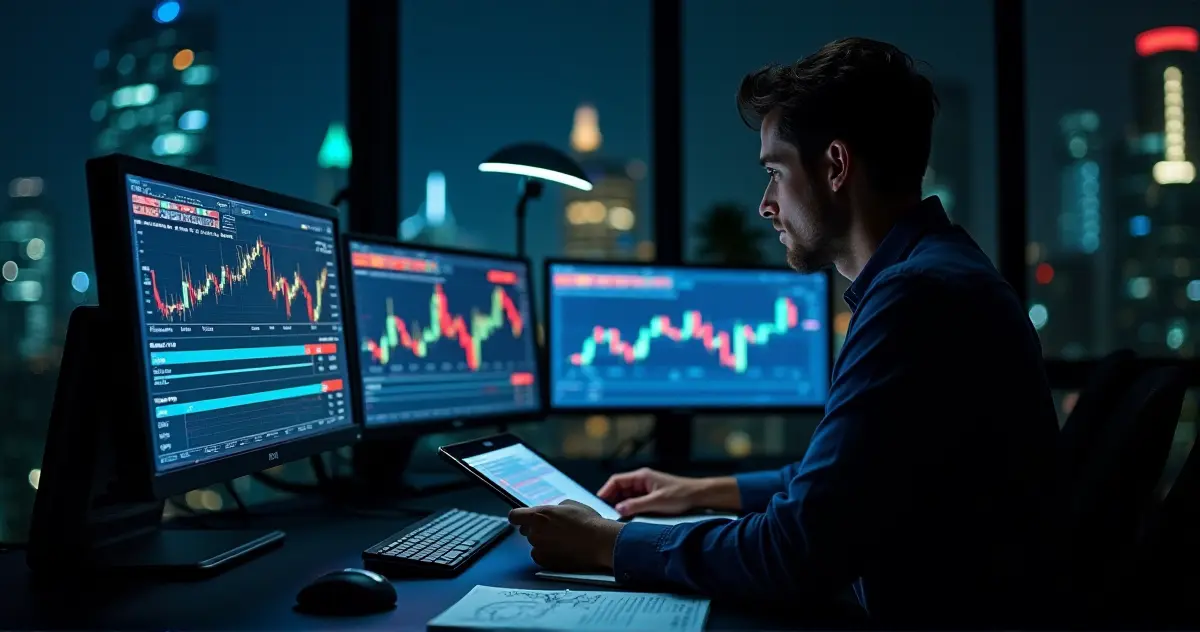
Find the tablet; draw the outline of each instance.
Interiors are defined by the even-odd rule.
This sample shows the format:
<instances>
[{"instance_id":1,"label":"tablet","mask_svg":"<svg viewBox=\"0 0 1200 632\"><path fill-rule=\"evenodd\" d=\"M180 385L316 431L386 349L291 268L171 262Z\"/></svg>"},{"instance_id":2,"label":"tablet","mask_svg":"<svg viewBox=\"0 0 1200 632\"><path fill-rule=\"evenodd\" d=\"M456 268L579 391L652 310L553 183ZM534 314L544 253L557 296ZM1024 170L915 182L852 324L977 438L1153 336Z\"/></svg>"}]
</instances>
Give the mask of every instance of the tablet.
<instances>
[{"instance_id":1,"label":"tablet","mask_svg":"<svg viewBox=\"0 0 1200 632\"><path fill-rule=\"evenodd\" d=\"M565 500L573 500L590 507L607 519L618 520L622 517L614 508L553 466L539 453L514 435L506 433L471 441L440 447L439 454L457 467L461 468L480 481L514 507L529 507L543 505L556 505Z\"/></svg>"}]
</instances>

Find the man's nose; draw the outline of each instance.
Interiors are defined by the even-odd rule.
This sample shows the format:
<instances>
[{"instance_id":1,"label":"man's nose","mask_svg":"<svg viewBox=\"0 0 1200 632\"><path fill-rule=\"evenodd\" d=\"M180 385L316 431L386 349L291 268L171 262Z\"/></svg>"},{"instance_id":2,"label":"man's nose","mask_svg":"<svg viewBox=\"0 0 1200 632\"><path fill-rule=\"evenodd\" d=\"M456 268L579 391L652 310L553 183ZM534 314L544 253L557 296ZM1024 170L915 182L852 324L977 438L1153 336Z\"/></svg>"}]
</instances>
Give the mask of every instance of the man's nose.
<instances>
[{"instance_id":1,"label":"man's nose","mask_svg":"<svg viewBox=\"0 0 1200 632\"><path fill-rule=\"evenodd\" d=\"M776 203L768 196L764 196L760 203L759 212L760 216L768 219L772 218L778 214L778 208Z\"/></svg>"}]
</instances>

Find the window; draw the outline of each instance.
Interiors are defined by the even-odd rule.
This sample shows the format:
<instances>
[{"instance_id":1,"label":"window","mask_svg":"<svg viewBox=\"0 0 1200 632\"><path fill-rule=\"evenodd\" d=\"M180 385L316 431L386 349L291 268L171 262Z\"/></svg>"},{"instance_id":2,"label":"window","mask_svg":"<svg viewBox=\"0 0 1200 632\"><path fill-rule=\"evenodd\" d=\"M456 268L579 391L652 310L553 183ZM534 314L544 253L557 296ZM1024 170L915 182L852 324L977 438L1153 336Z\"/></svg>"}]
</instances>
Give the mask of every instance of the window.
<instances>
[{"instance_id":1,"label":"window","mask_svg":"<svg viewBox=\"0 0 1200 632\"><path fill-rule=\"evenodd\" d=\"M1088 10L1090 5L1076 0L1052 0L1026 12L1028 128L1028 278L1030 318L1039 329L1047 357L1075 360L1094 358L1118 348L1131 348L1146 356L1196 356L1200 319L1200 257L1193 240L1200 223L1192 219L1200 209L1193 153L1200 136L1190 122L1200 120L1200 98L1193 103L1188 94L1200 94L1200 74L1194 4L1180 0L1115 3L1099 14Z\"/></svg>"},{"instance_id":2,"label":"window","mask_svg":"<svg viewBox=\"0 0 1200 632\"><path fill-rule=\"evenodd\" d=\"M73 306L96 301L83 164L90 157L117 151L198 170L301 197L329 201L317 156L328 127L345 119L346 11L345 2L310 3L302 12L284 0L231 3L209 0L143 2L125 0L97 4L81 3L64 13L58 5L34 2L8 2L0 30L0 57L26 62L10 64L5 115L0 121L0 177L6 185L0 208L0 346L0 464L0 541L23 540L34 495L66 321ZM194 495L188 502L214 504L214 496Z\"/></svg>"},{"instance_id":3,"label":"window","mask_svg":"<svg viewBox=\"0 0 1200 632\"><path fill-rule=\"evenodd\" d=\"M745 248L757 249L762 261L782 264L783 252L771 235L764 233L756 210L767 179L757 161L759 138L739 120L733 97L743 75L767 63L793 61L838 38L857 35L892 42L926 65L924 70L933 81L941 102L930 164L926 176L925 194L939 196L954 221L966 227L986 251L995 256L995 147L993 22L991 3L935 0L902 3L868 0L814 6L807 3L752 5L725 0L714 0L700 4L685 4L685 93L686 219L690 228L687 252L695 259L724 251L727 258L744 257ZM803 452L813 422L760 418L704 419L696 430L696 453L736 455ZM725 225L706 220L716 213L730 213L747 218L739 239L729 240L730 230L706 231L705 227ZM844 304L835 296L835 332L843 336L850 320ZM847 284L839 277L834 291L840 296ZM725 430L707 430L709 423Z\"/></svg>"},{"instance_id":4,"label":"window","mask_svg":"<svg viewBox=\"0 0 1200 632\"><path fill-rule=\"evenodd\" d=\"M653 256L653 217L650 160L650 4L642 0L526 0L504 3L463 0L436 2L409 0L403 3L401 46L401 223L396 232L404 240L506 253L515 253L518 176L480 171L478 165L502 147L521 142L545 143L577 159L596 186L588 193L548 182L541 198L528 203L527 250L539 278L544 256L610 259L647 259ZM520 434L551 454L573 457L597 457L611 453L620 442L645 432L651 420L645 416L599 416L556 419L519 428ZM433 446L447 437L431 436L427 442Z\"/></svg>"}]
</instances>

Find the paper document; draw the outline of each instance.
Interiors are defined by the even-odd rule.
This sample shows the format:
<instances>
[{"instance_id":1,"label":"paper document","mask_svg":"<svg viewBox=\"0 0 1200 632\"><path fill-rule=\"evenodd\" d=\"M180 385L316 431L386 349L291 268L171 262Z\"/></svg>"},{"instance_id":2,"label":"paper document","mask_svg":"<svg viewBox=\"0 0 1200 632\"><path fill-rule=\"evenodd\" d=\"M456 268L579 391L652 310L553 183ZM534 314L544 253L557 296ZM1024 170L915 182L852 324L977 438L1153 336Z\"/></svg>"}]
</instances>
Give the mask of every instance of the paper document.
<instances>
[{"instance_id":1,"label":"paper document","mask_svg":"<svg viewBox=\"0 0 1200 632\"><path fill-rule=\"evenodd\" d=\"M618 583L614 575L609 574L591 573L567 573L551 571L538 571L535 576L543 579L593 585L608 586L616 586Z\"/></svg>"},{"instance_id":2,"label":"paper document","mask_svg":"<svg viewBox=\"0 0 1200 632\"><path fill-rule=\"evenodd\" d=\"M638 632L700 632L705 624L710 600L665 594L589 591L545 591L476 586L457 603L428 623L431 630L474 630L507 629L559 631L592 630Z\"/></svg>"},{"instance_id":3,"label":"paper document","mask_svg":"<svg viewBox=\"0 0 1200 632\"><path fill-rule=\"evenodd\" d=\"M739 516L728 514L694 514L696 515L672 516L665 516L661 517L651 516L639 516L632 519L631 522L663 525L670 526L681 524L715 519L736 520Z\"/></svg>"}]
</instances>

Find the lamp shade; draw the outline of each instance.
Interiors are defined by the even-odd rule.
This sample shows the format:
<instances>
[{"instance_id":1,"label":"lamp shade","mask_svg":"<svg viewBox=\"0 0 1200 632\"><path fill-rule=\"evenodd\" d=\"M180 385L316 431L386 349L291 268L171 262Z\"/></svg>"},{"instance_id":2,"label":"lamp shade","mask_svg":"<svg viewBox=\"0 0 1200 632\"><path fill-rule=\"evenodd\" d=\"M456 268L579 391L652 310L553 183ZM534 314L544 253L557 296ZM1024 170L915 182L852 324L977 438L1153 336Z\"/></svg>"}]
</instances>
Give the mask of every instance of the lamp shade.
<instances>
[{"instance_id":1,"label":"lamp shade","mask_svg":"<svg viewBox=\"0 0 1200 632\"><path fill-rule=\"evenodd\" d=\"M585 191L590 191L593 187L580 165L569 156L547 145L536 143L521 143L503 147L479 165L480 172L504 173L542 179L561 184Z\"/></svg>"}]
</instances>

